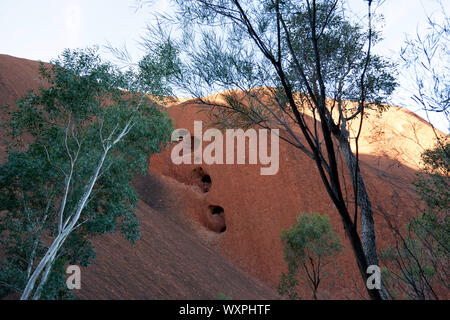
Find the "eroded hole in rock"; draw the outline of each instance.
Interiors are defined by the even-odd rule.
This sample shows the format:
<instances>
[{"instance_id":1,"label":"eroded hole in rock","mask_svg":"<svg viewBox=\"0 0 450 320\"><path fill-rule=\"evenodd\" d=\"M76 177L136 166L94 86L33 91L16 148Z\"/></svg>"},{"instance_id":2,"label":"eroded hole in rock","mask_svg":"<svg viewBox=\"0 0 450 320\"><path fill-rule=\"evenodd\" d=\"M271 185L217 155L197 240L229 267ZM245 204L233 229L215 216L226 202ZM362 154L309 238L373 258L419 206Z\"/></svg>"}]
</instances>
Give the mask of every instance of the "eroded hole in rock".
<instances>
[{"instance_id":1,"label":"eroded hole in rock","mask_svg":"<svg viewBox=\"0 0 450 320\"><path fill-rule=\"evenodd\" d=\"M218 206L210 206L210 211L212 215L219 215L224 213L224 209L222 207Z\"/></svg>"},{"instance_id":2,"label":"eroded hole in rock","mask_svg":"<svg viewBox=\"0 0 450 320\"><path fill-rule=\"evenodd\" d=\"M201 188L203 191L205 193L209 191L211 187L212 183L211 179L209 175L204 175L201 180L202 183Z\"/></svg>"},{"instance_id":3,"label":"eroded hole in rock","mask_svg":"<svg viewBox=\"0 0 450 320\"><path fill-rule=\"evenodd\" d=\"M198 185L203 192L206 193L210 190L212 183L211 177L200 167L199 167L195 169L194 168L193 173L194 183Z\"/></svg>"},{"instance_id":4,"label":"eroded hole in rock","mask_svg":"<svg viewBox=\"0 0 450 320\"><path fill-rule=\"evenodd\" d=\"M227 229L226 223L225 220L224 209L220 206L214 205L210 205L208 208L208 213L206 217L205 226L210 230L217 233L224 233Z\"/></svg>"},{"instance_id":5,"label":"eroded hole in rock","mask_svg":"<svg viewBox=\"0 0 450 320\"><path fill-rule=\"evenodd\" d=\"M209 175L204 175L201 180L203 183L207 184L211 184L211 179Z\"/></svg>"}]
</instances>

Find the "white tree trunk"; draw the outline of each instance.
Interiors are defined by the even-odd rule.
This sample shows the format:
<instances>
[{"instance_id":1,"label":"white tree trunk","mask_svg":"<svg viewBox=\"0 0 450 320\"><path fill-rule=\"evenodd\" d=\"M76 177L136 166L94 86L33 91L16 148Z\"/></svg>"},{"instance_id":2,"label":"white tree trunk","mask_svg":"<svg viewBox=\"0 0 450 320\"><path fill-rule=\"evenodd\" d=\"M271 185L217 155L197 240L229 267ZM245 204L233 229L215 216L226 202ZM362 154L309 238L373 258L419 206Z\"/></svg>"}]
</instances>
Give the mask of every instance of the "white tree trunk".
<instances>
[{"instance_id":1,"label":"white tree trunk","mask_svg":"<svg viewBox=\"0 0 450 320\"><path fill-rule=\"evenodd\" d=\"M373 216L373 212L369 196L357 162L357 160L351 149L350 143L345 135L342 135L339 140L339 143L352 180L352 185L354 185L356 180L357 186L357 192L356 196L360 210L361 240L363 250L367 260L368 265L374 265L379 266L379 261L377 253L376 244L375 228ZM388 299L389 297L386 289L383 284L380 292L383 299Z\"/></svg>"},{"instance_id":2,"label":"white tree trunk","mask_svg":"<svg viewBox=\"0 0 450 320\"><path fill-rule=\"evenodd\" d=\"M35 295L36 298L39 298L42 288L48 279L48 274L50 273L53 263L58 251L75 227L88 200L94 186L98 178L99 174L109 150L125 136L127 135L133 126L130 119L117 137L111 142L113 134L116 132L117 127L114 129L106 140L101 142L104 144L104 150L93 175L90 181L87 189L80 200L74 214L69 216L51 245L29 279L21 297L21 300L28 300L34 288L36 283L44 268L46 269L42 277ZM59 214L63 215L64 211Z\"/></svg>"}]
</instances>

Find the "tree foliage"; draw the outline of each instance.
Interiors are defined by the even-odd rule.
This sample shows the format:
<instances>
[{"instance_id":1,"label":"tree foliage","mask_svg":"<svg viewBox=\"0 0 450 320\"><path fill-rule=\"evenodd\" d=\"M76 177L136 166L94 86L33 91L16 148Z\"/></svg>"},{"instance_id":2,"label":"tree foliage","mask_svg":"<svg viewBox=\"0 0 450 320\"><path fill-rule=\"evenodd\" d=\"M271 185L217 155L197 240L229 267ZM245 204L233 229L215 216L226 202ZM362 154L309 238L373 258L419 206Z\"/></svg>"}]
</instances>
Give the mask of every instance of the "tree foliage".
<instances>
[{"instance_id":1,"label":"tree foliage","mask_svg":"<svg viewBox=\"0 0 450 320\"><path fill-rule=\"evenodd\" d=\"M314 161L326 192L335 205L342 219L344 228L350 240L362 279L366 282L368 265L378 265L372 206L359 167L358 141L369 108L382 112L386 107L384 103L396 86L394 64L372 53L371 48L381 38L372 26L372 0L368 1L368 27L350 20L341 0L300 1L271 0L259 1L219 0L215 1L192 0L178 2L176 17L166 17L154 32L149 35L148 43L161 41L174 48L173 52L178 52L178 71L173 74L171 83L192 95L208 110L214 124L226 127L256 127L279 130L280 138L302 151ZM346 163L352 182L352 190L344 190L340 181L345 173L337 163L341 155ZM367 290L372 299L380 299L387 296L375 290ZM345 199L344 193L353 193L353 209ZM179 26L180 33L168 33L174 24ZM207 97L212 93L223 90L222 94ZM359 222L361 235L357 232Z\"/></svg>"},{"instance_id":2,"label":"tree foliage","mask_svg":"<svg viewBox=\"0 0 450 320\"><path fill-rule=\"evenodd\" d=\"M415 184L417 194L423 202L425 208L401 230L387 220L396 240L396 244L383 250L381 255L387 266L384 271L384 277L388 283L391 295L397 298L405 297L411 299L433 299L446 298L445 294L449 289L449 246L450 236L449 213L450 200L449 187L449 155L450 147L448 136L439 133L433 128L437 142L434 148L426 150L422 155L423 167ZM449 70L448 50L450 26L445 7L442 2L438 0L441 10L432 16L428 16L428 27L424 33L417 33L416 37L407 39L401 53L402 58L409 73L408 77L412 80L412 100L418 104L429 118L429 112L436 112L449 123L449 108L450 88L448 78Z\"/></svg>"},{"instance_id":3,"label":"tree foliage","mask_svg":"<svg viewBox=\"0 0 450 320\"><path fill-rule=\"evenodd\" d=\"M320 283L326 275L325 268L331 261L342 249L338 236L332 229L331 224L327 215L311 214L304 214L299 216L295 225L286 230L282 231L281 240L284 246L284 253L289 272L282 274L279 289L280 295L285 295L292 299L298 298L296 290L296 286L300 283L300 279L309 286L313 293L314 299L317 299L317 291Z\"/></svg>"},{"instance_id":4,"label":"tree foliage","mask_svg":"<svg viewBox=\"0 0 450 320\"><path fill-rule=\"evenodd\" d=\"M406 40L401 52L401 57L407 71L405 76L410 79L412 90L411 95L411 99L425 111L428 117L428 112L435 112L441 115L447 122L447 129L450 129L450 123L449 119L450 113L450 81L449 77L450 71L449 57L450 36L450 20L447 14L445 6L442 1L438 0L434 2L440 7L434 15L427 16L427 26L424 32L417 32L416 36Z\"/></svg>"},{"instance_id":5,"label":"tree foliage","mask_svg":"<svg viewBox=\"0 0 450 320\"><path fill-rule=\"evenodd\" d=\"M406 297L412 299L438 299L441 295L449 290L449 277L450 229L449 212L450 202L449 157L450 145L448 142L443 148L440 143L434 148L425 151L422 156L424 166L422 172L419 173L416 183L416 190L419 197L423 200L424 210L406 226L406 232L393 228L397 240L395 245L382 251L382 257L388 267L384 271L392 294L396 297Z\"/></svg>"},{"instance_id":6,"label":"tree foliage","mask_svg":"<svg viewBox=\"0 0 450 320\"><path fill-rule=\"evenodd\" d=\"M30 289L28 296L38 299L58 299L72 296L65 286L65 268L68 264L89 265L96 256L90 241L93 236L119 231L134 243L139 237L139 222L135 213L138 197L130 182L134 174L145 174L150 153L158 153L169 139L172 125L160 106L162 98L146 94L156 91L160 94L166 92L160 82L144 83L140 79L148 71L120 71L112 65L101 61L95 49L73 51L67 50L50 65L40 64L40 74L43 85L37 92L30 92L17 102L18 110L12 113L10 125L12 141L9 145L7 161L0 166L0 241L4 258L1 264L0 283L2 287L22 294L25 288ZM155 78L162 78L163 72L152 69ZM146 64L152 62L148 60L141 63Z\"/></svg>"}]
</instances>

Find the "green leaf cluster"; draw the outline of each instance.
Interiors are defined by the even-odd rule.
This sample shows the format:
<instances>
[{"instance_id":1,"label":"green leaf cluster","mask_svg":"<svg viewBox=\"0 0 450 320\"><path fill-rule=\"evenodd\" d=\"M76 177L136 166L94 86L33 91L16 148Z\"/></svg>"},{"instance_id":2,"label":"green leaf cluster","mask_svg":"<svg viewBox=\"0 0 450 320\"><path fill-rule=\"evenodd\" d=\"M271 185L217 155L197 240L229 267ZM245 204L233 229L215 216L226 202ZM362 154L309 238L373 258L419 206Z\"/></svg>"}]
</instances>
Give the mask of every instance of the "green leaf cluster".
<instances>
[{"instance_id":1,"label":"green leaf cluster","mask_svg":"<svg viewBox=\"0 0 450 320\"><path fill-rule=\"evenodd\" d=\"M7 162L0 165L0 243L3 258L0 270L0 285L8 291L21 292L32 272L58 231L59 218L65 187L72 169L66 204L63 213L63 222L73 215L99 162L106 142L117 138L118 130L131 121L132 129L108 154L76 228L67 239L58 254L41 298L48 299L67 298L71 296L65 285L65 268L68 264L89 265L96 256L91 241L94 236L119 231L134 243L139 237L139 222L135 213L138 196L131 183L134 174L146 174L150 154L159 152L169 140L172 129L172 123L160 104L160 97L150 95L154 90L158 93L165 92L161 81L150 84L141 82L139 70L120 70L111 64L101 61L96 49L65 50L61 56L50 64L40 64L40 80L43 85L38 91L28 93L17 102L18 110L11 114Z\"/></svg>"}]
</instances>

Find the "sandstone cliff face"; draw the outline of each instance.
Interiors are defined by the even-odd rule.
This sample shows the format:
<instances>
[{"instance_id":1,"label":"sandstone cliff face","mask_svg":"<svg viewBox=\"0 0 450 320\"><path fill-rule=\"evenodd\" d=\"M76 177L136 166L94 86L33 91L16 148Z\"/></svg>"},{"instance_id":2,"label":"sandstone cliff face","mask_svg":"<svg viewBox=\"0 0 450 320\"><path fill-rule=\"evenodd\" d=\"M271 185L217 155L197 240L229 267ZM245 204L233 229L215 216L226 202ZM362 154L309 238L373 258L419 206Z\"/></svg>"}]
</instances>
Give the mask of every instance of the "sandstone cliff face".
<instances>
[{"instance_id":1,"label":"sandstone cliff face","mask_svg":"<svg viewBox=\"0 0 450 320\"><path fill-rule=\"evenodd\" d=\"M148 177L136 178L135 185L140 195L138 214L142 222L142 239L133 246L125 241L119 233L94 239L98 260L83 272L83 288L79 293L80 298L159 298L214 299L221 293L236 299L274 298L280 275L285 269L280 238L281 230L293 224L300 212L316 212L329 215L346 249L329 268L327 277L319 288L319 298L360 298L366 296L348 241L345 237L339 216L323 187L314 164L306 155L286 143L280 142L280 169L274 176L260 176L260 165L237 165L173 164L169 155L174 144L162 153L151 157ZM420 154L426 148L433 147L435 135L429 124L414 114L402 108L392 106L381 116L372 115L366 122L361 136L360 149L361 167L375 212L376 231L378 249L387 246L392 239L385 221L385 215L401 225L417 214L420 206L412 185L420 165ZM9 110L14 109L14 102L29 89L35 89L40 85L37 80L37 62L0 55L0 105L10 104ZM171 104L167 109L177 128L184 128L192 132L195 119L208 123L208 116L192 101ZM344 175L341 183L350 190L351 186L348 176ZM6 110L0 110L2 124L7 117ZM307 299L311 294L305 287L301 294ZM4 150L0 148L0 159L4 160ZM353 202L350 191L347 195L349 203Z\"/></svg>"}]
</instances>

